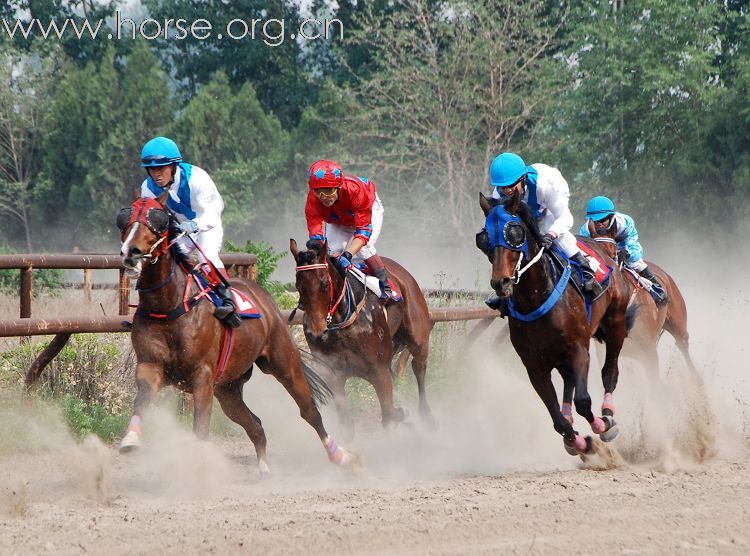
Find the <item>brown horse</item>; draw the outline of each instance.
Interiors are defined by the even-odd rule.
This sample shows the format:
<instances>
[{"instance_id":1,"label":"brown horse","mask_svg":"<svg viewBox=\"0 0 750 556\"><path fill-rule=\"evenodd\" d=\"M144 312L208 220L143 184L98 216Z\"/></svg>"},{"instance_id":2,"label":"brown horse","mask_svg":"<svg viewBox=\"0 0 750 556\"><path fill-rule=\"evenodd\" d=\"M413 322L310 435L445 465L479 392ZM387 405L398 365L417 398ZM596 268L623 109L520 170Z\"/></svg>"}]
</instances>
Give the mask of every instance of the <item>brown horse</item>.
<instances>
[{"instance_id":1,"label":"brown horse","mask_svg":"<svg viewBox=\"0 0 750 556\"><path fill-rule=\"evenodd\" d=\"M380 402L383 426L402 421L405 417L404 409L394 406L391 364L394 357L406 349L412 354L412 366L418 386L420 416L430 427L435 425L425 394L425 378L429 348L429 338L432 326L426 301L416 281L400 264L383 257L388 274L403 300L386 305L372 292L366 290L363 284L350 276L345 281L338 268L327 254L326 244L321 243L309 250L299 251L295 239L290 239L290 250L296 262L296 286L300 296L300 305L304 307L304 333L314 355L324 361L333 371L333 377L329 381L342 423L350 436L353 432L353 424L349 413L344 385L348 378L359 377L372 384Z\"/></svg>"},{"instance_id":2,"label":"brown horse","mask_svg":"<svg viewBox=\"0 0 750 556\"><path fill-rule=\"evenodd\" d=\"M657 345L664 330L668 331L673 337L689 368L696 370L689 352L689 335L687 327L687 311L684 299L673 278L656 264L648 262L648 266L657 277L665 289L669 301L663 305L657 305L653 298L633 274L624 268L624 263L620 262L619 265L626 279L629 295L629 307L637 306L638 310L632 331L627 335L638 347L638 355L648 367L659 369ZM589 235L598 242L609 257L617 261L617 245L614 239L615 228L611 227L599 235L590 220L588 227Z\"/></svg>"},{"instance_id":3,"label":"brown horse","mask_svg":"<svg viewBox=\"0 0 750 556\"><path fill-rule=\"evenodd\" d=\"M576 411L590 423L593 431L604 441L612 440L617 433L614 417L613 393L618 379L618 358L627 330L627 286L620 272L615 268L609 278L609 288L591 304L589 320L583 298L568 281L566 271L553 272L553 262L540 251L541 234L530 210L517 193L505 205L480 193L480 205L486 218L485 229L478 235L477 243L487 255L492 266L491 286L501 298L509 299L514 308L509 317L509 327L511 342L526 368L531 383L545 405L552 419L555 430L563 436L566 449L570 454L587 453L593 449L591 437L584 438L573 429L571 403L574 398ZM591 399L587 389L590 339L597 330L602 335L606 344L606 359L601 371L605 394L602 410L603 418L596 417L591 408ZM557 369L563 380L563 407L562 412L551 378L552 369ZM614 266L592 239L589 245Z\"/></svg>"},{"instance_id":4,"label":"brown horse","mask_svg":"<svg viewBox=\"0 0 750 556\"><path fill-rule=\"evenodd\" d=\"M348 464L356 461L353 455L335 444L326 431L313 398L319 399L325 392L325 384L304 365L287 325L271 296L254 282L240 279L232 280L232 285L255 302L261 314L260 318L246 319L239 328L230 331L213 316L214 306L202 296L194 300L191 296L199 292L190 275L183 271L168 243L175 234L174 220L162 204L165 200L141 198L118 215L118 226L122 232L121 258L129 275L137 280L139 307L133 320L132 343L137 359L136 376L137 390L130 427L120 446L123 452L140 446L140 426L143 412L156 393L165 385L172 385L194 396L194 414L193 429L198 438L207 439L214 394L228 418L243 427L255 447L261 476L269 473L266 458L266 437L260 419L249 410L242 397L243 385L250 379L254 362L265 373L272 374L287 390L299 407L301 416L315 429L334 463ZM231 341L232 349L226 350L225 341Z\"/></svg>"}]
</instances>

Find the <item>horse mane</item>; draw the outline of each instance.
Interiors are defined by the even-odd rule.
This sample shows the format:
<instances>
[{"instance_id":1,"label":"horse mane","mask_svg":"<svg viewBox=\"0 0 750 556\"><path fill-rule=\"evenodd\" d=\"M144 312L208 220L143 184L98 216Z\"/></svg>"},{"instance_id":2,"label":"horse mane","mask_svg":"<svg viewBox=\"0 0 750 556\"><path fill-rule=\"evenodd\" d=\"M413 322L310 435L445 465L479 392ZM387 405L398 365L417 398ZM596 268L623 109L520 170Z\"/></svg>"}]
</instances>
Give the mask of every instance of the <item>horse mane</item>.
<instances>
[{"instance_id":1,"label":"horse mane","mask_svg":"<svg viewBox=\"0 0 750 556\"><path fill-rule=\"evenodd\" d=\"M538 222L534 215L530 206L521 200L517 207L517 214L528 229L537 244L541 241L542 234L539 229Z\"/></svg>"}]
</instances>

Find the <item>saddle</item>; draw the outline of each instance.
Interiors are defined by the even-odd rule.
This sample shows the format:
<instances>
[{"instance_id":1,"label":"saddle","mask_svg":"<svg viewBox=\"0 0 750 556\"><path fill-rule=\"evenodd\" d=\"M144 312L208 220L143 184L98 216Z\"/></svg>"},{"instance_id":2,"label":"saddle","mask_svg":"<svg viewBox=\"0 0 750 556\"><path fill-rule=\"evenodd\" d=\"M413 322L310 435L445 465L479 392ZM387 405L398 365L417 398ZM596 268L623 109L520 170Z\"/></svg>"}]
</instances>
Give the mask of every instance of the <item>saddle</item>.
<instances>
[{"instance_id":1,"label":"saddle","mask_svg":"<svg viewBox=\"0 0 750 556\"><path fill-rule=\"evenodd\" d=\"M195 278L197 283L216 307L222 306L222 300L213 289L216 284L213 277L213 272L207 268L206 264L196 266L192 273ZM231 286L231 291L237 313L242 319L261 318L261 314L257 306L247 294Z\"/></svg>"},{"instance_id":2,"label":"saddle","mask_svg":"<svg viewBox=\"0 0 750 556\"><path fill-rule=\"evenodd\" d=\"M349 276L355 279L359 282L365 285L365 287L381 299L383 299L383 295L381 291L380 284L378 278L368 273L370 268L365 264L361 263L353 263L349 270ZM389 277L388 282L396 298L394 301L401 302L403 298L395 284Z\"/></svg>"},{"instance_id":3,"label":"saddle","mask_svg":"<svg viewBox=\"0 0 750 556\"><path fill-rule=\"evenodd\" d=\"M561 251L554 247L546 251L544 255L549 258L554 275L552 279L557 280L566 267L570 265L573 270L570 276L570 281L587 304L587 311L591 303L592 303L607 291L610 284L609 278L613 269L607 265L600 255L586 244L577 239L577 246L583 253L592 270L594 270L596 280L602 287L602 292L593 298L585 292L583 287L584 279L583 273L579 264L565 256Z\"/></svg>"}]
</instances>

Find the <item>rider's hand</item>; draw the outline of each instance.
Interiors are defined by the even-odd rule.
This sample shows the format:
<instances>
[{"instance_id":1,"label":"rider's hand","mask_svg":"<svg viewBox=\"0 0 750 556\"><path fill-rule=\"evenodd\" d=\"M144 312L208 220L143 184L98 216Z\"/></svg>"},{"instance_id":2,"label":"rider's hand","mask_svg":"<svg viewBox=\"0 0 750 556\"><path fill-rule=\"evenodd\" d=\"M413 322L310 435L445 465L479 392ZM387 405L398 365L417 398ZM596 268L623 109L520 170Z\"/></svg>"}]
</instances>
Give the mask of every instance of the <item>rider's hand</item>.
<instances>
[{"instance_id":1,"label":"rider's hand","mask_svg":"<svg viewBox=\"0 0 750 556\"><path fill-rule=\"evenodd\" d=\"M547 233L542 236L542 237L540 241L540 248L548 249L551 248L553 242L555 238L551 233Z\"/></svg>"},{"instance_id":2,"label":"rider's hand","mask_svg":"<svg viewBox=\"0 0 750 556\"><path fill-rule=\"evenodd\" d=\"M622 262L626 262L630 259L630 255L629 251L625 248L623 249L618 250L617 255L618 261Z\"/></svg>"},{"instance_id":3,"label":"rider's hand","mask_svg":"<svg viewBox=\"0 0 750 556\"><path fill-rule=\"evenodd\" d=\"M194 233L198 231L198 226L196 222L192 220L187 220L179 224L179 229L183 232L190 234Z\"/></svg>"},{"instance_id":4,"label":"rider's hand","mask_svg":"<svg viewBox=\"0 0 750 556\"><path fill-rule=\"evenodd\" d=\"M345 250L338 259L341 269L344 270L351 266L352 254Z\"/></svg>"}]
</instances>

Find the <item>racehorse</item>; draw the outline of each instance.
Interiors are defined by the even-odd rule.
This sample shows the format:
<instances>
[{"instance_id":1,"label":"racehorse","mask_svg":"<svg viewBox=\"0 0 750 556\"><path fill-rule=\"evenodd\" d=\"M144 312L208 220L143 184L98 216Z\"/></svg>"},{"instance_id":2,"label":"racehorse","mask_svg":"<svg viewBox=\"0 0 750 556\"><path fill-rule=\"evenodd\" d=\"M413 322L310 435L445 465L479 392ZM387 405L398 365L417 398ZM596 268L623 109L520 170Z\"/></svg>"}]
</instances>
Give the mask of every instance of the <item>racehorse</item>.
<instances>
[{"instance_id":1,"label":"racehorse","mask_svg":"<svg viewBox=\"0 0 750 556\"><path fill-rule=\"evenodd\" d=\"M313 354L326 362L333 375L328 381L343 425L349 437L353 434L353 425L346 400L345 383L348 378L358 377L367 381L374 387L380 403L383 427L402 421L405 417L404 409L394 406L391 365L394 355L402 355L405 348L412 354L412 368L418 385L420 417L428 426L435 427L435 422L426 399L425 378L429 348L429 338L432 326L426 301L416 280L401 265L387 258L383 258L389 276L403 300L391 303L385 304L347 271L347 279L343 277L333 258L328 257L325 243L312 244L311 249L299 251L295 239L290 239L290 250L296 262L296 287L300 295L300 304L304 309L304 333Z\"/></svg>"},{"instance_id":2,"label":"racehorse","mask_svg":"<svg viewBox=\"0 0 750 556\"><path fill-rule=\"evenodd\" d=\"M581 294L568 282L570 267L553 272L553 263L540 248L541 235L536 220L518 192L506 203L480 195L480 206L486 218L485 228L477 237L477 244L486 254L492 266L491 286L500 297L506 299L513 309L508 317L511 342L526 368L533 387L545 405L552 419L555 430L563 436L565 448L572 455L592 452L593 448L591 436L584 437L574 430L571 403L574 399L577 413L582 415L604 442L612 440L618 432L614 418L613 394L618 380L618 358L628 327L626 309L628 298L624 279L615 267L610 275L608 289L589 305L590 315ZM590 359L589 350L590 339L596 331L603 336L606 346L606 358L601 372L605 393L601 419L593 414L587 386ZM563 406L561 410L551 376L552 369L557 369L563 380ZM586 244L614 267L614 262L609 259L592 239Z\"/></svg>"},{"instance_id":3,"label":"racehorse","mask_svg":"<svg viewBox=\"0 0 750 556\"><path fill-rule=\"evenodd\" d=\"M164 205L166 194L158 199L140 198L119 213L117 223L122 233L121 259L129 276L137 279L136 287L139 292L139 305L132 324L132 343L137 359L136 374L137 392L130 426L120 446L122 452L139 447L142 414L154 396L164 385L172 385L194 396L193 432L201 439L208 438L213 396L217 398L225 414L244 429L255 447L261 476L269 473L266 457L266 437L260 419L249 410L242 397L243 385L250 379L254 363L265 373L273 375L283 385L299 407L301 416L314 428L325 447L332 462L340 464L356 464L356 456L336 444L326 431L315 402L325 396L327 388L322 380L303 364L288 327L272 297L255 282L239 279L232 280L232 286L254 302L261 318L244 319L239 328L230 330L213 316L214 305L205 299L207 290L196 285L195 275L187 272L170 242L178 232L175 219Z\"/></svg>"},{"instance_id":4,"label":"racehorse","mask_svg":"<svg viewBox=\"0 0 750 556\"><path fill-rule=\"evenodd\" d=\"M684 299L673 278L656 264L648 262L648 266L657 277L665 289L668 297L667 304L657 305L647 288L640 282L636 272L626 269L621 261L619 265L625 278L629 293L629 307L637 306L638 310L633 329L628 335L638 346L640 355L647 366L658 369L657 345L664 330L668 331L673 337L689 368L695 371L695 367L689 352L689 335L687 327L687 311ZM616 243L614 239L615 229L612 227L599 234L590 220L587 229L592 238L599 242L608 256L617 261L618 257Z\"/></svg>"}]
</instances>

